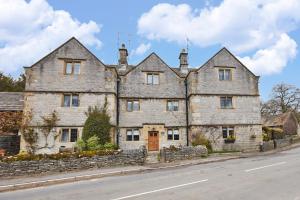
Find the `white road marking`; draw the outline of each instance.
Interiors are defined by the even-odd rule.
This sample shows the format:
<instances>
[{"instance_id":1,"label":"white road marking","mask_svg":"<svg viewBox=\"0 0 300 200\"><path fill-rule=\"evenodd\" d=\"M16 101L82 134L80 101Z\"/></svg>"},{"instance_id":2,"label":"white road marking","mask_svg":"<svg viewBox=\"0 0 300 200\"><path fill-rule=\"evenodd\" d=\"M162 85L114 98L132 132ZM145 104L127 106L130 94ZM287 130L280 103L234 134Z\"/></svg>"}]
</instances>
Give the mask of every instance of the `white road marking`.
<instances>
[{"instance_id":1,"label":"white road marking","mask_svg":"<svg viewBox=\"0 0 300 200\"><path fill-rule=\"evenodd\" d=\"M259 167L245 170L245 172L249 172L261 169L275 166L286 164L286 162L280 162L278 163L277 163L269 165Z\"/></svg>"},{"instance_id":2,"label":"white road marking","mask_svg":"<svg viewBox=\"0 0 300 200\"><path fill-rule=\"evenodd\" d=\"M135 194L127 196L121 197L114 199L111 200L119 200L126 199L130 198L144 195L152 193L154 193L158 192L172 189L186 186L200 183L208 181L208 179L203 179L205 180L201 180L193 182L183 184L169 187L159 189L146 192Z\"/></svg>"}]
</instances>

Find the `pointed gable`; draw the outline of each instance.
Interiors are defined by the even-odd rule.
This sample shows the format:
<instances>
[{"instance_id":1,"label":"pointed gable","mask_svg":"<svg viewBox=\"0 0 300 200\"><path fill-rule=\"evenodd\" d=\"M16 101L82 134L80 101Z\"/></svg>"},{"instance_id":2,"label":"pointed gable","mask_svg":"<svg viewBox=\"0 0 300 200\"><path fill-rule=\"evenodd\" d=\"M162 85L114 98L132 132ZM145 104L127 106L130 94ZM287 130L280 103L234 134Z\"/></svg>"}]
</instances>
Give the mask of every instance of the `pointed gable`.
<instances>
[{"instance_id":1,"label":"pointed gable","mask_svg":"<svg viewBox=\"0 0 300 200\"><path fill-rule=\"evenodd\" d=\"M142 61L136 66L129 71L123 76L121 76L121 80L120 95L122 97L157 98L184 98L184 78L180 78L177 73L175 73L156 53L152 53ZM159 84L152 85L147 83L147 76L150 74L154 74L158 76L158 80Z\"/></svg>"},{"instance_id":2,"label":"pointed gable","mask_svg":"<svg viewBox=\"0 0 300 200\"><path fill-rule=\"evenodd\" d=\"M116 75L114 71L106 68L106 66L92 53L81 43L75 38L73 37L37 62L30 67L25 69L28 80L26 83L26 91L54 91L85 92L89 91L94 92L115 92L115 82L114 78ZM75 62L80 64L79 74L72 74L70 75L65 73L66 62Z\"/></svg>"},{"instance_id":3,"label":"pointed gable","mask_svg":"<svg viewBox=\"0 0 300 200\"><path fill-rule=\"evenodd\" d=\"M259 95L258 88L258 81L259 77L254 75L248 68L244 65L231 53L225 48L223 48L218 52L204 64L196 71L190 73L194 76L189 75L188 78L191 84L189 89L190 93L199 94L209 94L244 95ZM226 81L219 80L219 75L220 71L225 69L230 70L230 74L231 80L224 80Z\"/></svg>"},{"instance_id":4,"label":"pointed gable","mask_svg":"<svg viewBox=\"0 0 300 200\"><path fill-rule=\"evenodd\" d=\"M199 67L197 71L208 66L207 63L211 63L212 66L217 67L236 67L238 66L245 69L242 70L245 70L255 78L260 78L257 76L252 72L236 57L226 48L224 47L219 51L202 66L200 68Z\"/></svg>"},{"instance_id":5,"label":"pointed gable","mask_svg":"<svg viewBox=\"0 0 300 200\"><path fill-rule=\"evenodd\" d=\"M178 76L178 74L163 61L156 53L153 52L143 60L133 68L124 75L126 75L132 71L137 69L143 71L156 72L160 72L171 71L175 74L174 75Z\"/></svg>"}]
</instances>

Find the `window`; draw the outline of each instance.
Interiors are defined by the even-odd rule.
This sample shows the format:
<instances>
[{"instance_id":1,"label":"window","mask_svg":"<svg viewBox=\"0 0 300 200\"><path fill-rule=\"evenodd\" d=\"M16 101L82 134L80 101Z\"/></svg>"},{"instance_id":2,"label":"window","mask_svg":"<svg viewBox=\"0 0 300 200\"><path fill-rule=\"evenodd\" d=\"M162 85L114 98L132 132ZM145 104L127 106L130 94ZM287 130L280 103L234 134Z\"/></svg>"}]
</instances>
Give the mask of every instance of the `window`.
<instances>
[{"instance_id":1,"label":"window","mask_svg":"<svg viewBox=\"0 0 300 200\"><path fill-rule=\"evenodd\" d=\"M147 84L152 85L158 85L159 83L159 74L148 73L147 76Z\"/></svg>"},{"instance_id":2,"label":"window","mask_svg":"<svg viewBox=\"0 0 300 200\"><path fill-rule=\"evenodd\" d=\"M179 140L179 130L177 129L168 129L167 134L167 139L170 140Z\"/></svg>"},{"instance_id":3,"label":"window","mask_svg":"<svg viewBox=\"0 0 300 200\"><path fill-rule=\"evenodd\" d=\"M77 62L70 61L66 61L65 64L65 73L66 75L70 75L74 74L76 75L80 74L80 72L81 62L75 61Z\"/></svg>"},{"instance_id":4,"label":"window","mask_svg":"<svg viewBox=\"0 0 300 200\"><path fill-rule=\"evenodd\" d=\"M129 112L134 111L138 111L140 108L139 101L137 100L129 100L131 101L127 101L127 111L131 111Z\"/></svg>"},{"instance_id":5,"label":"window","mask_svg":"<svg viewBox=\"0 0 300 200\"><path fill-rule=\"evenodd\" d=\"M63 107L79 107L79 95L77 94L64 94L63 97Z\"/></svg>"},{"instance_id":6,"label":"window","mask_svg":"<svg viewBox=\"0 0 300 200\"><path fill-rule=\"evenodd\" d=\"M71 95L64 95L63 106L66 107L70 107L71 97Z\"/></svg>"},{"instance_id":7,"label":"window","mask_svg":"<svg viewBox=\"0 0 300 200\"><path fill-rule=\"evenodd\" d=\"M234 127L222 127L222 130L223 138L233 138L234 136Z\"/></svg>"},{"instance_id":8,"label":"window","mask_svg":"<svg viewBox=\"0 0 300 200\"><path fill-rule=\"evenodd\" d=\"M70 128L64 128L66 129L62 129L61 140L61 142L76 142L78 138L78 129L73 128L69 129Z\"/></svg>"},{"instance_id":9,"label":"window","mask_svg":"<svg viewBox=\"0 0 300 200\"><path fill-rule=\"evenodd\" d=\"M232 80L232 76L231 69L219 69L219 80L223 81L224 80Z\"/></svg>"},{"instance_id":10,"label":"window","mask_svg":"<svg viewBox=\"0 0 300 200\"><path fill-rule=\"evenodd\" d=\"M232 97L220 97L220 102L222 110L223 109L233 108L232 99Z\"/></svg>"},{"instance_id":11,"label":"window","mask_svg":"<svg viewBox=\"0 0 300 200\"><path fill-rule=\"evenodd\" d=\"M78 137L78 130L76 129L71 129L70 143L71 142L76 142Z\"/></svg>"},{"instance_id":12,"label":"window","mask_svg":"<svg viewBox=\"0 0 300 200\"><path fill-rule=\"evenodd\" d=\"M139 129L127 129L126 134L126 140L129 141L139 141Z\"/></svg>"},{"instance_id":13,"label":"window","mask_svg":"<svg viewBox=\"0 0 300 200\"><path fill-rule=\"evenodd\" d=\"M61 142L68 142L69 140L69 129L62 129Z\"/></svg>"},{"instance_id":14,"label":"window","mask_svg":"<svg viewBox=\"0 0 300 200\"><path fill-rule=\"evenodd\" d=\"M168 102L167 100L167 110L170 111L178 111L179 103L178 101L169 100Z\"/></svg>"}]
</instances>

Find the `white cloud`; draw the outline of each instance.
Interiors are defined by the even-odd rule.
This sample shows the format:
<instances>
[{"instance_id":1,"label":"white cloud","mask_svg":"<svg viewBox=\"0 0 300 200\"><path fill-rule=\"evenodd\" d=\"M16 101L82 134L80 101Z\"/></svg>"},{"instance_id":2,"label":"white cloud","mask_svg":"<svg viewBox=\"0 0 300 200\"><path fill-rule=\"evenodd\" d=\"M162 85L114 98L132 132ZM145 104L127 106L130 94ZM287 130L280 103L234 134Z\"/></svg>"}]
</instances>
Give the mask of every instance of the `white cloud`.
<instances>
[{"instance_id":1,"label":"white cloud","mask_svg":"<svg viewBox=\"0 0 300 200\"><path fill-rule=\"evenodd\" d=\"M258 73L259 74L268 74L279 73L286 65L289 59L291 59L295 58L296 54L296 50L297 46L296 42L287 35L286 34L282 34L281 38L272 46L268 47L268 48L257 51L254 55L250 57L248 56L241 58L239 58L242 62L252 70Z\"/></svg>"},{"instance_id":2,"label":"white cloud","mask_svg":"<svg viewBox=\"0 0 300 200\"><path fill-rule=\"evenodd\" d=\"M63 10L55 10L44 0L33 0L29 2L22 0L0 0L0 71L4 71L6 73L16 73L24 66L30 65L57 47L57 46L73 36L77 38L86 45L100 47L102 43L95 35L100 32L101 26L92 21L85 23L83 23L74 18L67 12Z\"/></svg>"},{"instance_id":3,"label":"white cloud","mask_svg":"<svg viewBox=\"0 0 300 200\"><path fill-rule=\"evenodd\" d=\"M148 51L151 47L151 43L146 43L148 44L142 43L137 47L137 48L131 51L131 56L136 55L140 56L141 55L142 55Z\"/></svg>"},{"instance_id":4,"label":"white cloud","mask_svg":"<svg viewBox=\"0 0 300 200\"><path fill-rule=\"evenodd\" d=\"M187 4L174 5L170 4L158 4L142 15L138 21L138 33L143 36L151 40L165 40L171 42L176 42L180 44L184 44L187 37L193 45L204 47L219 44L229 47L235 54L246 53L256 51L252 57L248 57L243 60L251 61L255 73L278 73L287 64L288 60L293 58L296 51L297 45L291 44L295 42L288 35L289 32L297 29L300 24L300 0L246 0L242 1L230 0L223 0L219 5L215 6L208 4L202 10L193 9ZM268 69L270 68L266 52L280 52L282 49L288 52L282 53L276 58L277 64L271 66L275 69ZM291 50L284 45L279 45L281 39L289 42ZM269 68L265 70L262 68ZM257 57L259 57L259 63Z\"/></svg>"}]
</instances>

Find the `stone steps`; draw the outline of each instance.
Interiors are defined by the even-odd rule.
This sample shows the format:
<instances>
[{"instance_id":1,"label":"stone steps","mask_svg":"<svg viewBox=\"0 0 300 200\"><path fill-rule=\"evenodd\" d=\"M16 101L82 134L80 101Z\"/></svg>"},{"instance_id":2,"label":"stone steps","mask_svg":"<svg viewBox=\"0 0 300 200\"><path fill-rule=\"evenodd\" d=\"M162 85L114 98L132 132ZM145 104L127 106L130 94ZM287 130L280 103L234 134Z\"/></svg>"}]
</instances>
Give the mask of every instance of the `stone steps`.
<instances>
[{"instance_id":1,"label":"stone steps","mask_svg":"<svg viewBox=\"0 0 300 200\"><path fill-rule=\"evenodd\" d=\"M159 151L155 152L149 152L147 153L146 162L148 164L152 164L157 163L160 161L158 159Z\"/></svg>"}]
</instances>

